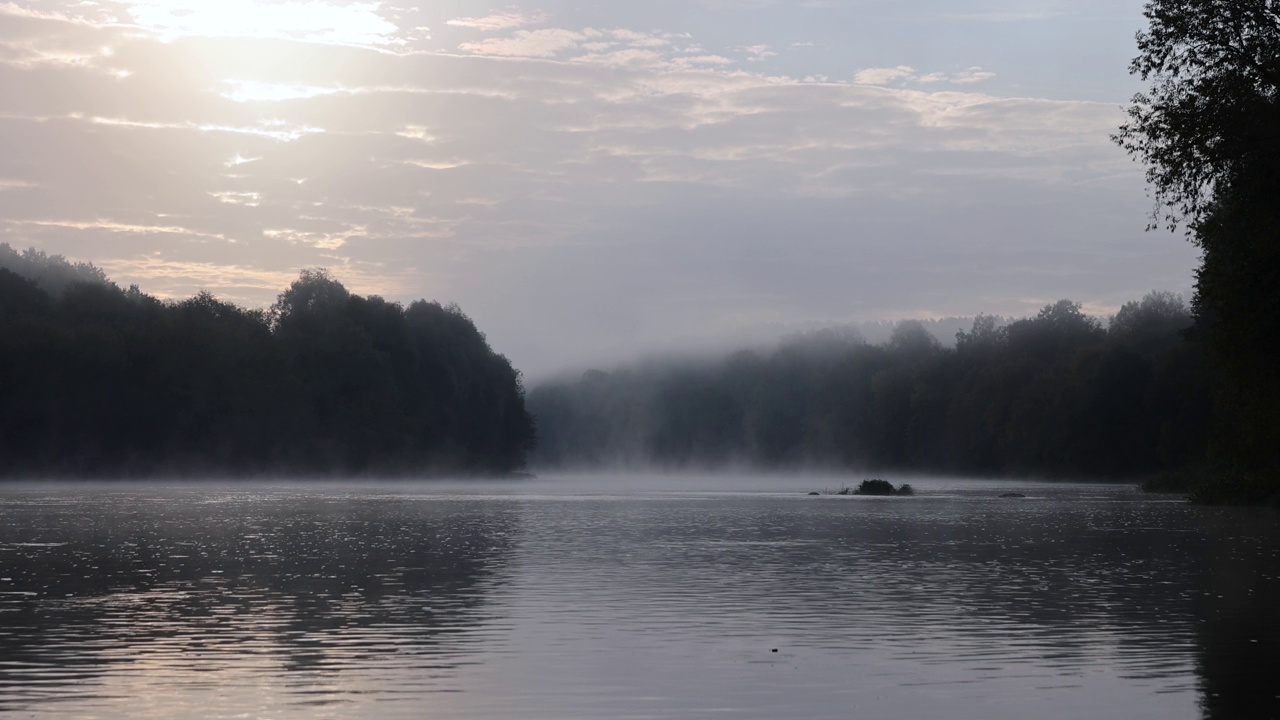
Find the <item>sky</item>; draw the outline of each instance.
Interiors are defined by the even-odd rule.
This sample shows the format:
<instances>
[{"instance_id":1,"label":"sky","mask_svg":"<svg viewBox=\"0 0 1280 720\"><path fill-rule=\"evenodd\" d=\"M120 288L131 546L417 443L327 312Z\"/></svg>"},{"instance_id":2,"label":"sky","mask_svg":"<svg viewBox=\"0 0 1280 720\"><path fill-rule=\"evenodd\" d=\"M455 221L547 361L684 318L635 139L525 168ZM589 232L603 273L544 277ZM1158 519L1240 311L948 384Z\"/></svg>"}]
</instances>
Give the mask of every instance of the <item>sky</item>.
<instances>
[{"instance_id":1,"label":"sky","mask_svg":"<svg viewBox=\"0 0 1280 720\"><path fill-rule=\"evenodd\" d=\"M438 0L109 0L0 2L0 242L93 262L119 283L170 299L205 290L243 305L265 308L304 268L326 267L352 291L407 302L419 298L457 303L528 379L668 350L711 347L857 321L978 314L1027 315L1062 297L1102 316L1156 288L1189 294L1199 253L1178 234L1145 231L1153 205L1140 167L1109 141L1138 82L1126 73L1142 23L1141 0L575 0L508 3Z\"/></svg>"}]
</instances>

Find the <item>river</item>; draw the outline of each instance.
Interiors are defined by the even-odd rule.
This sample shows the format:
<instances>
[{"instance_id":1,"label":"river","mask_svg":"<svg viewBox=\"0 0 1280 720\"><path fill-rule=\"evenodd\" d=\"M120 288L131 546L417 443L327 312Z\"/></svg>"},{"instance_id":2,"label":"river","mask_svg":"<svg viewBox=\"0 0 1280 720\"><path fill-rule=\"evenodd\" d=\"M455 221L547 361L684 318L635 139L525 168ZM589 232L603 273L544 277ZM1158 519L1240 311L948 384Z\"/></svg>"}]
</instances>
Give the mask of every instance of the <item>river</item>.
<instances>
[{"instance_id":1,"label":"river","mask_svg":"<svg viewBox=\"0 0 1280 720\"><path fill-rule=\"evenodd\" d=\"M431 483L85 484L0 486L0 714L17 718L583 718L904 718L1126 718L1261 718L1280 717L1280 520L1270 511L1203 508L1119 486L910 478L916 497L870 498L805 494L842 483L832 478L764 476L613 477L578 475L514 482Z\"/></svg>"}]
</instances>

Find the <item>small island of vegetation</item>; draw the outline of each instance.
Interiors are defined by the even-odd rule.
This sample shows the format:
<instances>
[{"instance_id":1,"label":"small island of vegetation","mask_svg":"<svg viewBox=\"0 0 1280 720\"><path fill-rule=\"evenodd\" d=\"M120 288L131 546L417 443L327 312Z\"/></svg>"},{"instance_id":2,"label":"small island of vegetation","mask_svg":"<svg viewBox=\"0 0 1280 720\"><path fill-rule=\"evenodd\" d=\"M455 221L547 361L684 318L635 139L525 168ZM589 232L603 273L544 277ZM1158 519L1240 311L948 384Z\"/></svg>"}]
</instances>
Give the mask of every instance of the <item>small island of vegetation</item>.
<instances>
[{"instance_id":1,"label":"small island of vegetation","mask_svg":"<svg viewBox=\"0 0 1280 720\"><path fill-rule=\"evenodd\" d=\"M910 496L914 495L914 490L910 484L904 484L896 488L888 481L880 479L866 479L861 482L857 489L852 492L857 495L878 496Z\"/></svg>"},{"instance_id":2,"label":"small island of vegetation","mask_svg":"<svg viewBox=\"0 0 1280 720\"><path fill-rule=\"evenodd\" d=\"M827 490L823 492L808 492L810 496L830 495L845 496L861 495L866 496L912 496L916 493L910 484L904 484L896 488L889 482L881 479L866 479L860 483L857 489L846 485L837 491Z\"/></svg>"}]
</instances>

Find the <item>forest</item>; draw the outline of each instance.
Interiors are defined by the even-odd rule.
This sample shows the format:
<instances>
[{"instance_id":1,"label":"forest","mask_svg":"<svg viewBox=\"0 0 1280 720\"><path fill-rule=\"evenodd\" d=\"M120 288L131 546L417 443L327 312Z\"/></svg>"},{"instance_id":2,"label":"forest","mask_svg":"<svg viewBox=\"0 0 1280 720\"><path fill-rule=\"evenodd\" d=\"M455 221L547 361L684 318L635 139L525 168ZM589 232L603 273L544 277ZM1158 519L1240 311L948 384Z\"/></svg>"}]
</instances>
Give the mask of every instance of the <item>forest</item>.
<instances>
[{"instance_id":1,"label":"forest","mask_svg":"<svg viewBox=\"0 0 1280 720\"><path fill-rule=\"evenodd\" d=\"M736 467L878 470L1079 479L1168 479L1199 471L1208 460L1213 399L1204 354L1195 338L1202 330L1179 295L1156 291L1121 308L1106 327L1067 299L1047 306L1035 316L1004 324L982 315L947 348L915 320L899 323L887 343L869 344L856 333L822 332L787 341L770 351L742 351L714 360L654 363L545 384L530 391L529 406L537 421L539 444L533 460L538 467L653 467L676 470Z\"/></svg>"},{"instance_id":2,"label":"forest","mask_svg":"<svg viewBox=\"0 0 1280 720\"><path fill-rule=\"evenodd\" d=\"M520 376L456 306L420 301L405 307L376 296L355 296L323 270L305 270L269 310L247 310L204 293L178 302L163 302L132 287L121 290L96 267L0 245L0 477L109 477L182 476L503 474L522 468L534 437Z\"/></svg>"}]
</instances>

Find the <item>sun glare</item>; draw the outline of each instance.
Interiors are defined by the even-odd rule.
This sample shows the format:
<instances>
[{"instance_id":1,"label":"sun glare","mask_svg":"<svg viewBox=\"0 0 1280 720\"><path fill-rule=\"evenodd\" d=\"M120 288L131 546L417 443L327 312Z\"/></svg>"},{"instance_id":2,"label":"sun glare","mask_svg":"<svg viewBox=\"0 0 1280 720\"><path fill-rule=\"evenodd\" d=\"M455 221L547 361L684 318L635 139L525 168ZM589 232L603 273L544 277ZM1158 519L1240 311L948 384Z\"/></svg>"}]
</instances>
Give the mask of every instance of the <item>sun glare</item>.
<instances>
[{"instance_id":1,"label":"sun glare","mask_svg":"<svg viewBox=\"0 0 1280 720\"><path fill-rule=\"evenodd\" d=\"M329 88L307 85L271 83L249 80L228 80L229 89L221 94L234 102L265 102L304 99L343 92L340 88Z\"/></svg>"},{"instance_id":2,"label":"sun glare","mask_svg":"<svg viewBox=\"0 0 1280 720\"><path fill-rule=\"evenodd\" d=\"M380 15L378 3L336 3L313 0L274 2L263 0L139 0L129 3L129 12L134 22L166 39L185 37L219 37L260 39L277 38L329 44L383 46L396 44L397 26Z\"/></svg>"}]
</instances>

